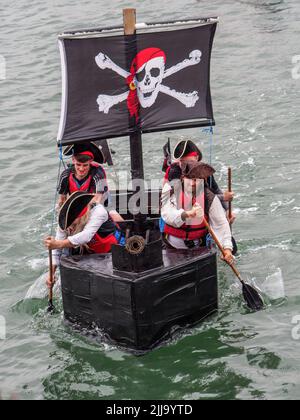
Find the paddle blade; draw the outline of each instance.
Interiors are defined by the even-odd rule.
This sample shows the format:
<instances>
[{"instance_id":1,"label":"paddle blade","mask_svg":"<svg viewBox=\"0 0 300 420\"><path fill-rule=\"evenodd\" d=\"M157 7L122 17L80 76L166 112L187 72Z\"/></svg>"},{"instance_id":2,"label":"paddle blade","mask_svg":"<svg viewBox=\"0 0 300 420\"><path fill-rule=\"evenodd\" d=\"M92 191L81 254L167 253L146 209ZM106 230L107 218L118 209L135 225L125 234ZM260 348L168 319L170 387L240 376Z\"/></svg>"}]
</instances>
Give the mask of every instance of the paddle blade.
<instances>
[{"instance_id":1,"label":"paddle blade","mask_svg":"<svg viewBox=\"0 0 300 420\"><path fill-rule=\"evenodd\" d=\"M264 309L264 303L262 298L257 290L253 287L248 284L243 282L243 295L246 302L249 308L256 311L260 311L260 310Z\"/></svg>"},{"instance_id":2,"label":"paddle blade","mask_svg":"<svg viewBox=\"0 0 300 420\"><path fill-rule=\"evenodd\" d=\"M55 308L53 304L53 301L51 300L49 300L48 304L47 313L53 314L55 312Z\"/></svg>"},{"instance_id":3,"label":"paddle blade","mask_svg":"<svg viewBox=\"0 0 300 420\"><path fill-rule=\"evenodd\" d=\"M234 256L238 253L238 246L236 241L234 237L232 237L233 250L232 253Z\"/></svg>"}]
</instances>

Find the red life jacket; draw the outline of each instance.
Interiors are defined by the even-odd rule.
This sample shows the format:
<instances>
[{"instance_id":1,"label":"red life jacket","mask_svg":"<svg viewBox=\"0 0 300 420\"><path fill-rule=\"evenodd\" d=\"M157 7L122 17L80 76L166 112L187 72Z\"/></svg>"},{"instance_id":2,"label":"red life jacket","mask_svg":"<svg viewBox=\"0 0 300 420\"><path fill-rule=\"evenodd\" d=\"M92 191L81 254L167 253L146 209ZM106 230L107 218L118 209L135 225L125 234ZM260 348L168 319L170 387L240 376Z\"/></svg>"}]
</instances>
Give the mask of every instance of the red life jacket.
<instances>
[{"instance_id":1,"label":"red life jacket","mask_svg":"<svg viewBox=\"0 0 300 420\"><path fill-rule=\"evenodd\" d=\"M118 244L118 241L115 236L116 226L114 222L109 218L99 229L90 242L87 244L89 248L93 253L100 254L107 253L111 252L111 246L114 244Z\"/></svg>"},{"instance_id":2,"label":"red life jacket","mask_svg":"<svg viewBox=\"0 0 300 420\"><path fill-rule=\"evenodd\" d=\"M199 219L195 218L194 219L190 219L188 223L186 223L179 228L174 227L166 224L165 226L164 233L185 240L196 240L204 237L207 233L207 229L204 220L199 223ZM201 206L204 211L205 207L205 194L203 193L195 199L193 200L190 195L186 195L182 191L180 199L180 207L189 210L192 208L195 203L197 203ZM204 215L205 218L208 222L208 215Z\"/></svg>"},{"instance_id":3,"label":"red life jacket","mask_svg":"<svg viewBox=\"0 0 300 420\"><path fill-rule=\"evenodd\" d=\"M118 242L114 235L115 234L110 234L110 235L104 238L99 235L99 233L96 233L92 240L87 244L90 250L97 254L103 254L111 252L111 246L114 244L118 244Z\"/></svg>"},{"instance_id":4,"label":"red life jacket","mask_svg":"<svg viewBox=\"0 0 300 420\"><path fill-rule=\"evenodd\" d=\"M169 174L171 169L171 166L169 166L166 171L164 178L165 181L168 181Z\"/></svg>"},{"instance_id":5,"label":"red life jacket","mask_svg":"<svg viewBox=\"0 0 300 420\"><path fill-rule=\"evenodd\" d=\"M77 182L75 176L72 171L70 171L69 180L69 190L70 194L79 191L87 192L91 193L95 193L95 191L92 185L92 183L93 175L91 174L83 184L79 187ZM92 162L91 167L93 168L97 168L101 165ZM100 169L103 169L104 178L106 178L106 174L103 168Z\"/></svg>"},{"instance_id":6,"label":"red life jacket","mask_svg":"<svg viewBox=\"0 0 300 420\"><path fill-rule=\"evenodd\" d=\"M71 172L69 176L69 188L70 194L74 193L75 192L80 191L92 193L94 192L92 188L91 187L92 176L90 175L84 183L79 187L75 179L75 177L73 173Z\"/></svg>"}]
</instances>

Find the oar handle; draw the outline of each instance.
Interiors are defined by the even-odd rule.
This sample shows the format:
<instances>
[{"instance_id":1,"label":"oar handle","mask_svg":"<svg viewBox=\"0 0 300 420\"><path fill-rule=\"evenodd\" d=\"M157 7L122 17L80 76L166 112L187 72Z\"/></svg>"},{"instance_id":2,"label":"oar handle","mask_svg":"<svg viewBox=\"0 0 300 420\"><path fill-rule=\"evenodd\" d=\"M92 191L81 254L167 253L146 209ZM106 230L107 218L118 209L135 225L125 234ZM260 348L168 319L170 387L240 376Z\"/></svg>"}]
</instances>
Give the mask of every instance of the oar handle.
<instances>
[{"instance_id":1,"label":"oar handle","mask_svg":"<svg viewBox=\"0 0 300 420\"><path fill-rule=\"evenodd\" d=\"M51 288L49 290L49 302L52 302L53 298L53 294L54 278L53 262L52 255L52 250L49 250L49 268L51 283Z\"/></svg>"},{"instance_id":2,"label":"oar handle","mask_svg":"<svg viewBox=\"0 0 300 420\"><path fill-rule=\"evenodd\" d=\"M238 270L234 264L228 264L231 268L232 270L240 281L242 283L244 283L244 280L242 279L240 274Z\"/></svg>"},{"instance_id":3,"label":"oar handle","mask_svg":"<svg viewBox=\"0 0 300 420\"><path fill-rule=\"evenodd\" d=\"M204 222L211 236L214 240L219 249L225 259L225 255L226 255L223 247L217 237L215 233L204 217ZM238 270L234 264L231 264L227 263L231 268L232 270L241 282L244 283Z\"/></svg>"},{"instance_id":4,"label":"oar handle","mask_svg":"<svg viewBox=\"0 0 300 420\"><path fill-rule=\"evenodd\" d=\"M232 190L232 169L230 166L228 169L228 190L231 194ZM232 216L232 201L229 201L229 220L231 220Z\"/></svg>"}]
</instances>

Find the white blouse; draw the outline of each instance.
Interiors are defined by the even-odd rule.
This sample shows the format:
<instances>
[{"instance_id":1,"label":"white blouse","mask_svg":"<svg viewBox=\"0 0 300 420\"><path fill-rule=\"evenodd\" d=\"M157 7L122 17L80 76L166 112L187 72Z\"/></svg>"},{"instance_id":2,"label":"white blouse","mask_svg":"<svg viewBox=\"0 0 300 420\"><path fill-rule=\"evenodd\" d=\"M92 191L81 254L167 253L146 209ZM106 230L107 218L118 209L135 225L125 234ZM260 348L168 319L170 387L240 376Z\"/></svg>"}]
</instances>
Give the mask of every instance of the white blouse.
<instances>
[{"instance_id":1,"label":"white blouse","mask_svg":"<svg viewBox=\"0 0 300 420\"><path fill-rule=\"evenodd\" d=\"M102 225L108 220L108 213L105 209L102 204L98 204L92 208L90 213L90 217L87 223L82 232L76 234L71 236L67 236L66 232L62 231L58 226L57 230L56 235L56 240L63 240L68 239L74 247L77 247L89 243ZM69 255L69 249L61 250L63 249L57 249L53 251L53 265L60 265L60 261L62 254Z\"/></svg>"}]
</instances>

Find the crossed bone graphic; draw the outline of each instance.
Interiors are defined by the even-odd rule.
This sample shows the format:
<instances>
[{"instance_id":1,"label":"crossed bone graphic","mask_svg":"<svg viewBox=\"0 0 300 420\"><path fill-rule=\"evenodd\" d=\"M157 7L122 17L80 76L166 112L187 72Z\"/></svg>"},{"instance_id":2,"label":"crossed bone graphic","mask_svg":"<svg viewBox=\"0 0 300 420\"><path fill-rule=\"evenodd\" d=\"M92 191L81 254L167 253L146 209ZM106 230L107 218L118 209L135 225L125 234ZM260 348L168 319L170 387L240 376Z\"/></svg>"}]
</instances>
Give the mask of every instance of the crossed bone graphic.
<instances>
[{"instance_id":1,"label":"crossed bone graphic","mask_svg":"<svg viewBox=\"0 0 300 420\"><path fill-rule=\"evenodd\" d=\"M188 67L196 65L200 63L202 54L200 50L192 50L188 58L165 70L165 59L161 55L151 59L146 62L138 69L134 75L123 69L114 62L105 54L101 52L95 57L96 63L101 70L109 69L116 73L127 80L131 76L133 80L128 91L118 95L108 95L100 94L97 99L97 103L99 107L99 111L108 114L112 107L127 100L131 89L136 89L137 96L140 104L143 108L151 107L155 102L159 93L160 92L169 96L179 101L187 108L194 107L199 98L197 91L187 93L179 92L164 85L162 81L168 77Z\"/></svg>"}]
</instances>

